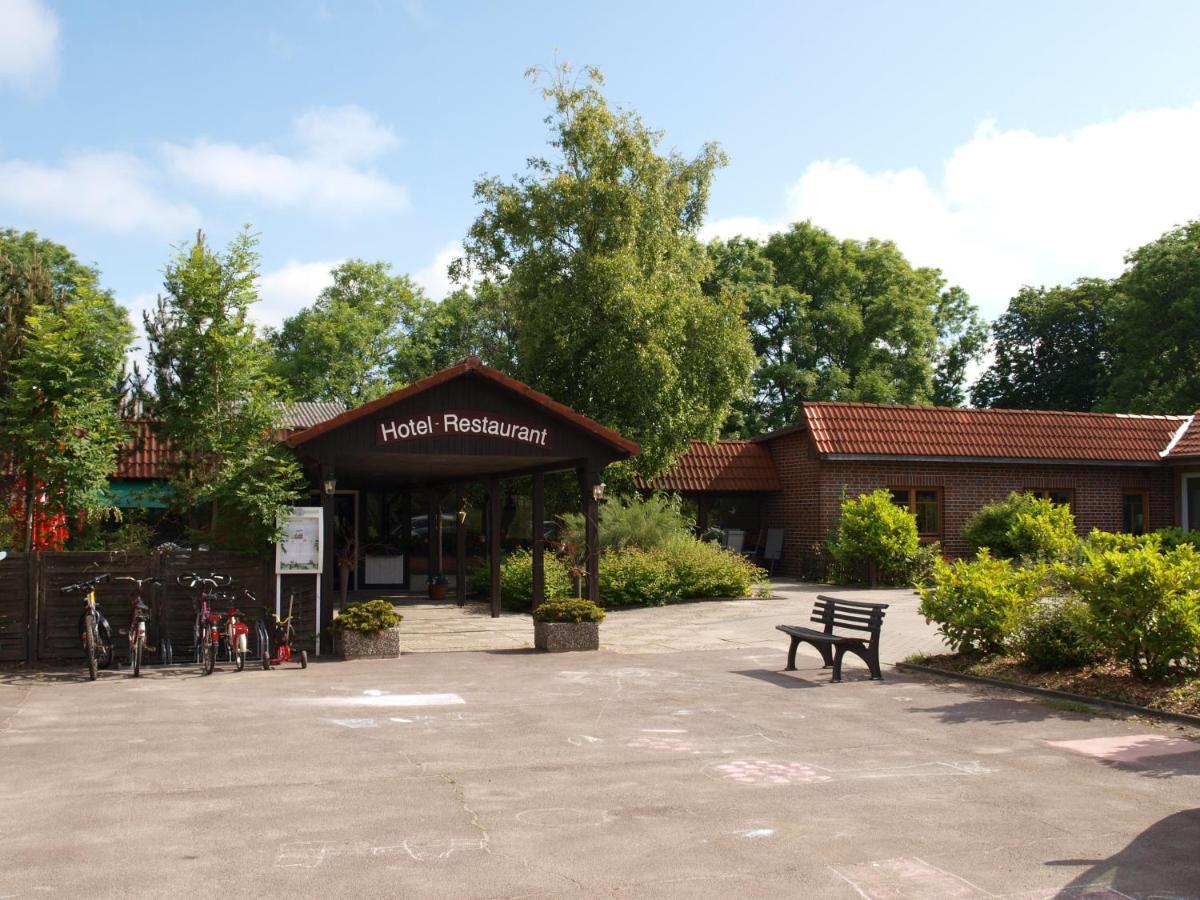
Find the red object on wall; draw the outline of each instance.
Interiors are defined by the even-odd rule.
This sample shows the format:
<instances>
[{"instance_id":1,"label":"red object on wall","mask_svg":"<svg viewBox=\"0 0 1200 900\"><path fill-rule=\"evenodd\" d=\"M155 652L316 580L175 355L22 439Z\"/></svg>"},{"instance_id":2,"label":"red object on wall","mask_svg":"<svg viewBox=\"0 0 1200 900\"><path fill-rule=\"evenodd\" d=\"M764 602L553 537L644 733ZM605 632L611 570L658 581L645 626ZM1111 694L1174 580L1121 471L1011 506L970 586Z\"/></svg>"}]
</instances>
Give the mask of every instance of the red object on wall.
<instances>
[{"instance_id":1,"label":"red object on wall","mask_svg":"<svg viewBox=\"0 0 1200 900\"><path fill-rule=\"evenodd\" d=\"M46 551L64 550L69 534L67 516L61 504L48 494L43 484L35 480L32 551ZM27 495L27 481L23 478L19 478L13 483L7 506L7 515L23 528L27 515L26 499Z\"/></svg>"}]
</instances>

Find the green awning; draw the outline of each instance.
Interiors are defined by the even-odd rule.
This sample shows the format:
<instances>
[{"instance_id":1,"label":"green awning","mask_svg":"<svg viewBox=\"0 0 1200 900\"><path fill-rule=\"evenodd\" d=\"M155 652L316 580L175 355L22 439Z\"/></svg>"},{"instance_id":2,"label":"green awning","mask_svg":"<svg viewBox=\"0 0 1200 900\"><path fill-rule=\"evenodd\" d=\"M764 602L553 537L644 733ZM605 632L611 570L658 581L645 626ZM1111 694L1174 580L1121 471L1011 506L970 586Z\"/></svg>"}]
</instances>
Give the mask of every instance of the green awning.
<instances>
[{"instance_id":1,"label":"green awning","mask_svg":"<svg viewBox=\"0 0 1200 900\"><path fill-rule=\"evenodd\" d=\"M164 480L111 479L108 485L106 501L110 506L127 509L139 508L144 509L167 509L174 492Z\"/></svg>"}]
</instances>

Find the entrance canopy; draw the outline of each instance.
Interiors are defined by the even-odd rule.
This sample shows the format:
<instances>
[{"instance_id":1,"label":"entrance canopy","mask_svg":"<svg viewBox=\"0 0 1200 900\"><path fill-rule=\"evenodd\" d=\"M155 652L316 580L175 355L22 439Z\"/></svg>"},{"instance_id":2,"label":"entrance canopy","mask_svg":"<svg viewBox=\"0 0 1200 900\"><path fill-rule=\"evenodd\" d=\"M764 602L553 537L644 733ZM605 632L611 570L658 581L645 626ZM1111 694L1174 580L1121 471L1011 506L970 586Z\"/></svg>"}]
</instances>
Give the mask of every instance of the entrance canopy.
<instances>
[{"instance_id":1,"label":"entrance canopy","mask_svg":"<svg viewBox=\"0 0 1200 900\"><path fill-rule=\"evenodd\" d=\"M586 526L587 596L598 601L598 511L600 474L607 465L640 453L639 445L483 363L476 356L468 359L379 399L290 435L285 442L296 452L312 482L320 488L327 535L334 535L334 491L419 490L428 496L429 576L442 574L441 543L444 501L451 498L461 510L464 485L481 482L488 495L487 534L492 614L500 615L499 561L502 517L499 480L532 475L533 606L541 602L543 591L543 476L549 472L576 471ZM465 548L461 526L456 535L456 588L459 604L465 602ZM334 540L326 540L322 591L331 594L334 565Z\"/></svg>"}]
</instances>

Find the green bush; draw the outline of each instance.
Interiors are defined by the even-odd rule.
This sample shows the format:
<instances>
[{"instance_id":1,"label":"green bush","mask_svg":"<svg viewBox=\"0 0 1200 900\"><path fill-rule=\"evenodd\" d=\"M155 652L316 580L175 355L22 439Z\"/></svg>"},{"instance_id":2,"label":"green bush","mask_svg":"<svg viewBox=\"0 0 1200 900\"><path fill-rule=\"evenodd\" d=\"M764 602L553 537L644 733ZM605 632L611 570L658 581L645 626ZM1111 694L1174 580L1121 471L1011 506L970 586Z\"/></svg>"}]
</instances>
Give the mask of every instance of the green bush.
<instances>
[{"instance_id":1,"label":"green bush","mask_svg":"<svg viewBox=\"0 0 1200 900\"><path fill-rule=\"evenodd\" d=\"M1094 627L1088 607L1077 599L1065 598L1038 605L1021 627L1014 642L1015 648L1034 671L1054 671L1078 667L1093 662L1102 655L1093 635Z\"/></svg>"},{"instance_id":2,"label":"green bush","mask_svg":"<svg viewBox=\"0 0 1200 900\"><path fill-rule=\"evenodd\" d=\"M1151 534L1158 537L1162 547L1166 550L1172 550L1182 545L1190 545L1200 552L1200 531L1192 531L1186 532L1181 528L1177 527L1159 528Z\"/></svg>"},{"instance_id":3,"label":"green bush","mask_svg":"<svg viewBox=\"0 0 1200 900\"><path fill-rule=\"evenodd\" d=\"M533 613L533 619L537 622L569 623L600 622L605 618L605 611L593 602L587 600L572 598L561 598L543 602Z\"/></svg>"},{"instance_id":4,"label":"green bush","mask_svg":"<svg viewBox=\"0 0 1200 900\"><path fill-rule=\"evenodd\" d=\"M880 489L842 502L838 522L831 531L827 545L834 564L833 578L839 581L858 580L864 567L875 566L880 581L891 584L911 584L912 565L921 549L915 518L908 510L895 504L889 491Z\"/></svg>"},{"instance_id":5,"label":"green bush","mask_svg":"<svg viewBox=\"0 0 1200 900\"><path fill-rule=\"evenodd\" d=\"M1064 561L1073 555L1079 543L1075 530L1075 521L1069 507L1025 493L1014 492L1005 500L985 505L970 518L964 528L963 534L972 552L987 548L993 557L1050 561Z\"/></svg>"},{"instance_id":6,"label":"green bush","mask_svg":"<svg viewBox=\"0 0 1200 900\"><path fill-rule=\"evenodd\" d=\"M602 604L607 608L630 606L657 606L686 599L716 597L747 597L754 583L765 580L768 574L740 555L689 536L678 535L652 551L633 548L607 552L601 557L599 591Z\"/></svg>"},{"instance_id":7,"label":"green bush","mask_svg":"<svg viewBox=\"0 0 1200 900\"><path fill-rule=\"evenodd\" d=\"M599 537L601 551L618 550L633 548L652 550L673 539L690 534L694 522L681 511L680 497L673 495L656 494L644 499L635 498L608 501L600 508ZM577 548L585 546L584 518L580 513L564 516L565 527L562 535L565 542Z\"/></svg>"},{"instance_id":8,"label":"green bush","mask_svg":"<svg viewBox=\"0 0 1200 900\"><path fill-rule=\"evenodd\" d=\"M501 560L500 572L501 592L501 604L505 609L527 612L531 609L533 576L532 551L522 549L511 552ZM572 592L572 581L566 564L557 556L551 553L545 553L543 559L545 599L552 599L571 596ZM473 593L487 597L490 588L490 574L486 559L471 572L470 585Z\"/></svg>"},{"instance_id":9,"label":"green bush","mask_svg":"<svg viewBox=\"0 0 1200 900\"><path fill-rule=\"evenodd\" d=\"M341 609L329 628L335 633L347 630L369 634L375 633L399 625L402 618L395 610L391 602L384 599L379 598L351 603Z\"/></svg>"},{"instance_id":10,"label":"green bush","mask_svg":"<svg viewBox=\"0 0 1200 900\"><path fill-rule=\"evenodd\" d=\"M921 595L920 614L938 624L938 629L956 652L997 653L1006 649L1035 608L1045 576L1041 566L1021 567L1006 559L995 559L986 549L980 551L975 560L938 561L935 565L929 583L919 589Z\"/></svg>"},{"instance_id":11,"label":"green bush","mask_svg":"<svg viewBox=\"0 0 1200 900\"><path fill-rule=\"evenodd\" d=\"M1134 675L1149 680L1161 680L1176 672L1193 670L1200 661L1200 554L1188 543L1167 551L1162 548L1160 536L1126 549L1085 547L1081 564L1056 566L1056 574L1089 606L1097 638L1105 649L1127 663Z\"/></svg>"},{"instance_id":12,"label":"green bush","mask_svg":"<svg viewBox=\"0 0 1200 900\"><path fill-rule=\"evenodd\" d=\"M118 508L110 508L102 512L72 538L71 549L79 551L121 551L132 552L148 550L153 531L145 520L145 512L140 510L124 511Z\"/></svg>"}]
</instances>

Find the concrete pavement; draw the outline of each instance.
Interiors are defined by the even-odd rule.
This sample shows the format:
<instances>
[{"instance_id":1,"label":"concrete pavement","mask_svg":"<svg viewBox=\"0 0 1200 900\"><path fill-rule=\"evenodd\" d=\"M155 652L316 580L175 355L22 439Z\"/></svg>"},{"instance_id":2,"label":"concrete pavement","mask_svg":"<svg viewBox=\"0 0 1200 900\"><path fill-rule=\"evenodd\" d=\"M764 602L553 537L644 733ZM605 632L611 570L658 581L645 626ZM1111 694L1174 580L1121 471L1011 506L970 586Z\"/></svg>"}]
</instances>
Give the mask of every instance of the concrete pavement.
<instances>
[{"instance_id":1,"label":"concrete pavement","mask_svg":"<svg viewBox=\"0 0 1200 900\"><path fill-rule=\"evenodd\" d=\"M313 664L309 669L233 672L229 665L206 679L189 668L154 672L139 681L113 672L90 684L76 673L0 673L0 897L322 896L343 897L758 897L903 898L1200 897L1200 746L1176 729L1060 711L1032 701L894 674L872 683L856 668L834 686L814 655L802 656L800 672L783 674L781 645L672 652L545 654L521 651L413 654L394 661Z\"/></svg>"}]
</instances>

